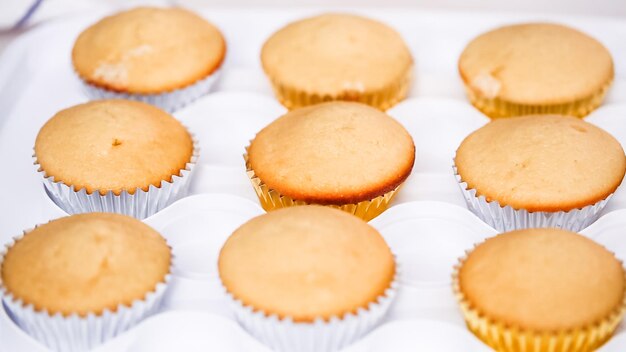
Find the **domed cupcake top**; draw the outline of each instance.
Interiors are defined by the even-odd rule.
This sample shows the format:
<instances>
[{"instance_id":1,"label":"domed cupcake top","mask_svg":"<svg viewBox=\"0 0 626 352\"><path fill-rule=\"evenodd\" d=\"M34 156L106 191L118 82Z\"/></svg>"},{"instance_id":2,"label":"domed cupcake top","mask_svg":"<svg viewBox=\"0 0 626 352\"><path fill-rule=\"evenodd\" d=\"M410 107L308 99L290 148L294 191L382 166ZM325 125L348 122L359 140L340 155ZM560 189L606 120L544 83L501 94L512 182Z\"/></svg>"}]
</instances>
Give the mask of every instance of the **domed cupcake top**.
<instances>
[{"instance_id":1,"label":"domed cupcake top","mask_svg":"<svg viewBox=\"0 0 626 352\"><path fill-rule=\"evenodd\" d=\"M613 64L610 52L598 41L579 31L562 25L546 23L530 23L505 26L482 34L470 42L461 55L459 61L459 69L461 76L470 89L474 90L486 98L499 98L508 102L520 104L556 104L567 103L586 98L600 91L613 80Z\"/></svg>"},{"instance_id":2,"label":"domed cupcake top","mask_svg":"<svg viewBox=\"0 0 626 352\"><path fill-rule=\"evenodd\" d=\"M462 142L456 153L455 163L459 175L469 188L476 190L478 196L485 196L488 201L497 201L503 206L508 205L516 209L524 209L530 211L565 211L590 205L606 198L620 185L626 171L626 158L619 142L607 132L578 118L556 115L531 115L527 116L494 120L471 134Z\"/></svg>"},{"instance_id":3,"label":"domed cupcake top","mask_svg":"<svg viewBox=\"0 0 626 352\"><path fill-rule=\"evenodd\" d=\"M7 291L27 304L33 304L36 310L47 310L50 314L59 313L66 315L75 313L84 316L90 313L99 314L106 309L115 311L118 305L130 306L135 300L143 300L147 293L154 291L158 283L163 282L170 269L171 254L166 242L156 231L134 218L110 213L86 213L58 219L42 225L27 233L9 249L2 264L2 282Z\"/></svg>"},{"instance_id":4,"label":"domed cupcake top","mask_svg":"<svg viewBox=\"0 0 626 352\"><path fill-rule=\"evenodd\" d=\"M72 52L72 58L75 69L81 78L94 85L117 91L145 94L153 94L182 88L208 76L220 66L225 56L226 47L224 39L218 29L199 16L189 11L179 8L140 7L106 17L83 31L77 39Z\"/></svg>"},{"instance_id":5,"label":"domed cupcake top","mask_svg":"<svg viewBox=\"0 0 626 352\"><path fill-rule=\"evenodd\" d=\"M402 125L384 113L363 104L344 102L330 102L294 110L279 118L258 133L248 149L248 162L256 174L268 187L294 199L323 204L338 204L353 203L374 198L394 189L406 179L412 170L415 157L414 145L411 137Z\"/></svg>"},{"instance_id":6,"label":"domed cupcake top","mask_svg":"<svg viewBox=\"0 0 626 352\"><path fill-rule=\"evenodd\" d=\"M623 265L610 252L590 239L572 232L556 229L527 229L502 234L486 240L472 251L463 263L458 273L459 288L470 307L489 319L509 326L531 331L558 331L581 328L606 320L623 306L625 285Z\"/></svg>"},{"instance_id":7,"label":"domed cupcake top","mask_svg":"<svg viewBox=\"0 0 626 352\"><path fill-rule=\"evenodd\" d=\"M235 231L222 248L219 259L219 271L221 280L228 291L237 299L248 305L269 315L275 314L282 318L290 317L297 322L310 322L318 318L328 319L333 316L340 317L347 313L355 313L360 308L367 308L368 304L376 301L390 286L395 274L394 258L381 235L367 223L342 211L322 206L298 206L273 211L251 220Z\"/></svg>"},{"instance_id":8,"label":"domed cupcake top","mask_svg":"<svg viewBox=\"0 0 626 352\"><path fill-rule=\"evenodd\" d=\"M289 88L320 95L337 96L351 91L356 95L384 89L403 79L411 68L413 61L409 50L401 37L395 30L380 22L359 16L344 14L324 14L294 22L281 29L269 38L262 49L261 58L264 69L270 78Z\"/></svg>"},{"instance_id":9,"label":"domed cupcake top","mask_svg":"<svg viewBox=\"0 0 626 352\"><path fill-rule=\"evenodd\" d=\"M193 152L193 141L189 133L176 119L154 106L138 102L122 100L101 100L78 105L59 112L47 122L40 130L35 143L35 154L40 167L47 176L53 176L55 181L64 183L69 186L74 186L76 190L86 189L88 193L99 191L103 194L111 190L117 194L124 190L133 193L138 188L146 190L152 185L159 187L162 181L171 181L173 175L178 175L191 160Z\"/></svg>"}]
</instances>

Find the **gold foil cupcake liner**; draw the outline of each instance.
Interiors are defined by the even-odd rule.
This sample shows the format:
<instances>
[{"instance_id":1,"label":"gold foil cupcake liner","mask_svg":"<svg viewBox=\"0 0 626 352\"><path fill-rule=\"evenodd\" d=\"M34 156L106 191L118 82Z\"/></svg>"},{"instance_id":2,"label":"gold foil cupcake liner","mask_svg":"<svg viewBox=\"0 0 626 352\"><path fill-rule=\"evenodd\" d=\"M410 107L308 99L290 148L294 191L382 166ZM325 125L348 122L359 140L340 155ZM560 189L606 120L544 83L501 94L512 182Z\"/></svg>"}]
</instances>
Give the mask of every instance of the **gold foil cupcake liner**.
<instances>
[{"instance_id":1,"label":"gold foil cupcake liner","mask_svg":"<svg viewBox=\"0 0 626 352\"><path fill-rule=\"evenodd\" d=\"M177 175L172 175L171 181L162 180L159 186L150 185L147 190L136 188L131 192L124 190L118 195L111 191L102 194L97 190L89 194L85 188L76 191L75 186L66 184L62 181L56 181L54 177L47 174L38 161L35 152L33 156L33 163L41 177L47 194L54 203L70 215L74 214L92 212L107 212L123 214L140 219L144 219L154 214L187 195L198 159L200 150L198 140L190 133L193 143L193 151L190 159Z\"/></svg>"},{"instance_id":2,"label":"gold foil cupcake liner","mask_svg":"<svg viewBox=\"0 0 626 352\"><path fill-rule=\"evenodd\" d=\"M557 114L575 116L580 118L584 117L600 106L611 85L613 80L609 80L600 90L589 96L566 103L558 104L545 104L539 105L514 103L498 98L485 98L466 84L465 89L469 100L475 107L490 118L500 118L527 115L542 114Z\"/></svg>"},{"instance_id":3,"label":"gold foil cupcake liner","mask_svg":"<svg viewBox=\"0 0 626 352\"><path fill-rule=\"evenodd\" d=\"M463 264L472 250L467 250L465 256L459 259L459 263L455 265L452 277L452 284L453 292L462 312L467 328L477 337L486 344L497 351L508 352L582 352L593 351L609 340L620 323L626 311L626 294L621 305L614 310L610 315L601 321L593 323L589 325L574 329L559 331L550 331L542 332L522 329L495 321L487 317L471 304L460 289L459 272Z\"/></svg>"},{"instance_id":4,"label":"gold foil cupcake liner","mask_svg":"<svg viewBox=\"0 0 626 352\"><path fill-rule=\"evenodd\" d=\"M237 320L242 327L261 342L276 351L323 352L337 351L349 345L362 337L378 325L385 317L398 292L401 273L401 269L394 254L396 266L394 278L382 295L378 296L375 301L369 303L366 307L360 308L354 313L348 313L341 316L334 316L327 320L319 318L312 322L294 322L291 317L281 318L276 315L270 315L251 306L246 305L223 287Z\"/></svg>"},{"instance_id":5,"label":"gold foil cupcake liner","mask_svg":"<svg viewBox=\"0 0 626 352\"><path fill-rule=\"evenodd\" d=\"M276 78L269 76L272 87L276 97L282 105L291 110L324 102L335 101L351 101L363 103L384 111L390 108L404 99L408 94L412 81L412 74L413 70L412 65L398 80L380 90L372 91L346 90L339 95L319 94L296 89L283 84Z\"/></svg>"},{"instance_id":6,"label":"gold foil cupcake liner","mask_svg":"<svg viewBox=\"0 0 626 352\"><path fill-rule=\"evenodd\" d=\"M244 156L247 174L264 210L270 211L293 206L306 205L312 204L301 200L296 200L277 191L268 187L256 174L251 167L246 153ZM366 221L370 221L382 213L388 208L391 201L401 186L399 186L394 189L382 195L369 200L353 203L337 205L331 205L325 204L323 205L341 210L356 216Z\"/></svg>"},{"instance_id":7,"label":"gold foil cupcake liner","mask_svg":"<svg viewBox=\"0 0 626 352\"><path fill-rule=\"evenodd\" d=\"M45 310L36 310L34 305L26 303L12 294L4 284L0 275L0 292L4 305L12 320L26 333L52 350L74 352L87 351L103 343L128 330L159 310L167 289L171 280L175 260L172 252L169 273L151 291L147 292L143 298L133 301L131 305L119 304L114 310L106 309L100 314L89 313L86 317L75 313L67 316L60 313L52 314ZM8 250L33 229L23 231L21 235L15 237L0 250L0 269Z\"/></svg>"}]
</instances>

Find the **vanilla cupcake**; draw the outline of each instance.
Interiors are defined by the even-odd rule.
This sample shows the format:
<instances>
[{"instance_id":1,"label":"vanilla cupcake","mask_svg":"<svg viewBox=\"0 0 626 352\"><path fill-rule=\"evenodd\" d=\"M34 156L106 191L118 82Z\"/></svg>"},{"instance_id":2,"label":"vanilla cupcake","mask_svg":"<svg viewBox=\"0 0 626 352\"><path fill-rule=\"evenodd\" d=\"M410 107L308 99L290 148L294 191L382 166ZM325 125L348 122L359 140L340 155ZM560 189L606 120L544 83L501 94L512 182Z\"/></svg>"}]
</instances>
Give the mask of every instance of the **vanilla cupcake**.
<instances>
[{"instance_id":1,"label":"vanilla cupcake","mask_svg":"<svg viewBox=\"0 0 626 352\"><path fill-rule=\"evenodd\" d=\"M246 164L249 176L264 209L268 211L288 206L308 204L320 204L336 207L367 220L372 219L384 211L400 186L411 173L415 157L415 148L411 137L401 124L381 111L363 104L347 102L330 102L294 110L280 117L258 133L247 149Z\"/></svg>"},{"instance_id":2,"label":"vanilla cupcake","mask_svg":"<svg viewBox=\"0 0 626 352\"><path fill-rule=\"evenodd\" d=\"M216 73L224 60L226 49L224 38L217 28L196 14L180 8L139 7L106 17L85 30L78 36L72 51L72 60L75 71L84 83L88 93L92 99L115 98L139 100L158 106L167 111L173 111L180 108L208 92L216 79Z\"/></svg>"},{"instance_id":3,"label":"vanilla cupcake","mask_svg":"<svg viewBox=\"0 0 626 352\"><path fill-rule=\"evenodd\" d=\"M471 134L463 141L456 152L455 165L456 176L469 208L486 223L500 231L534 227L556 227L579 231L596 220L609 199L621 183L626 170L626 158L619 142L607 132L578 118L555 115L531 115L494 120Z\"/></svg>"},{"instance_id":4,"label":"vanilla cupcake","mask_svg":"<svg viewBox=\"0 0 626 352\"><path fill-rule=\"evenodd\" d=\"M176 119L158 108L144 103L125 100L102 100L79 105L58 112L40 129L35 142L35 163L43 177L47 193L57 205L70 214L97 211L122 213L139 218L148 217L186 194L198 151L190 134Z\"/></svg>"},{"instance_id":5,"label":"vanilla cupcake","mask_svg":"<svg viewBox=\"0 0 626 352\"><path fill-rule=\"evenodd\" d=\"M610 252L590 239L572 232L556 229L527 229L502 234L487 240L475 248L463 259L453 275L454 289L469 329L484 342L497 351L540 352L593 351L609 339L622 319L625 308L625 273L621 262Z\"/></svg>"},{"instance_id":6,"label":"vanilla cupcake","mask_svg":"<svg viewBox=\"0 0 626 352\"><path fill-rule=\"evenodd\" d=\"M333 100L358 101L385 110L405 98L410 87L413 62L411 54L402 38L395 30L380 22L359 16L343 14L324 14L291 23L272 35L264 44L261 54L262 67L270 80L277 98L282 104L291 109Z\"/></svg>"},{"instance_id":7,"label":"vanilla cupcake","mask_svg":"<svg viewBox=\"0 0 626 352\"><path fill-rule=\"evenodd\" d=\"M488 116L495 118L533 114L559 114L583 117L600 105L614 77L613 61L610 53L600 42L581 32L563 25L543 23L532 23L506 26L484 33L470 42L459 58L458 67L471 103Z\"/></svg>"},{"instance_id":8,"label":"vanilla cupcake","mask_svg":"<svg viewBox=\"0 0 626 352\"><path fill-rule=\"evenodd\" d=\"M27 333L53 350L79 351L88 350L125 331L158 309L169 279L171 263L171 251L163 238L154 230L136 219L118 214L104 213L90 213L61 218L40 226L17 237L0 253L1 285L4 304L13 320Z\"/></svg>"},{"instance_id":9,"label":"vanilla cupcake","mask_svg":"<svg viewBox=\"0 0 626 352\"><path fill-rule=\"evenodd\" d=\"M358 218L337 210L319 206L303 206L284 209L262 215L247 222L234 232L225 243L220 253L218 263L220 278L232 302L235 315L240 324L261 342L278 351L335 351L351 343L373 328L385 315L396 293L397 270L392 253L382 237L375 229Z\"/></svg>"}]
</instances>

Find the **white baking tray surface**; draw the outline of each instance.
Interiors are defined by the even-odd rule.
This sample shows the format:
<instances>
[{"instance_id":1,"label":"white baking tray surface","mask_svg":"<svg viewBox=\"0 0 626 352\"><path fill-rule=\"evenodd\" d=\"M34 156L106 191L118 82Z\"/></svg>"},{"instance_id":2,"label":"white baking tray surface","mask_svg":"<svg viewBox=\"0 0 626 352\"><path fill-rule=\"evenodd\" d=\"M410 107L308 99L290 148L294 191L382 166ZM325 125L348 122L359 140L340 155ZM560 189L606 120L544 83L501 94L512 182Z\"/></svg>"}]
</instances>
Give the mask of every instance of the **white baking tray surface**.
<instances>
[{"instance_id":1,"label":"white baking tray surface","mask_svg":"<svg viewBox=\"0 0 626 352\"><path fill-rule=\"evenodd\" d=\"M415 168L390 209L371 222L383 235L403 266L400 293L385 323L345 351L488 351L465 327L449 286L452 266L466 249L496 233L467 210L451 170L453 153L465 136L488 121L465 100L455 61L467 42L485 30L499 25L525 21L556 21L576 27L601 40L611 51L615 59L616 79L604 105L588 117L588 121L608 130L626 146L626 22L619 19L489 13L428 12L415 9L369 10L352 11L384 21L399 30L411 48L416 61L415 81L409 98L389 111L413 136L417 150ZM222 76L212 93L175 114L200 139L201 157L189 196L145 220L163 234L172 246L177 259L173 282L161 312L100 347L98 351L264 351L268 350L239 327L229 311L217 276L216 259L223 242L234 229L249 219L263 213L246 176L242 153L254 134L286 110L274 100L259 63L259 52L263 42L273 31L294 19L319 13L321 9L250 9L204 9L199 12L222 29L228 41L228 53ZM99 13L61 19L41 26L21 37L6 50L0 61L0 239L3 244L26 228L65 215L47 196L32 163L32 149L37 132L44 122L60 109L87 101L70 65L70 51L74 40L81 30L105 14ZM626 259L626 192L623 187L618 190L601 218L582 233L607 246L621 258ZM0 308L0 351L45 351L44 347L23 333ZM618 334L603 347L604 352L626 350L626 332Z\"/></svg>"}]
</instances>

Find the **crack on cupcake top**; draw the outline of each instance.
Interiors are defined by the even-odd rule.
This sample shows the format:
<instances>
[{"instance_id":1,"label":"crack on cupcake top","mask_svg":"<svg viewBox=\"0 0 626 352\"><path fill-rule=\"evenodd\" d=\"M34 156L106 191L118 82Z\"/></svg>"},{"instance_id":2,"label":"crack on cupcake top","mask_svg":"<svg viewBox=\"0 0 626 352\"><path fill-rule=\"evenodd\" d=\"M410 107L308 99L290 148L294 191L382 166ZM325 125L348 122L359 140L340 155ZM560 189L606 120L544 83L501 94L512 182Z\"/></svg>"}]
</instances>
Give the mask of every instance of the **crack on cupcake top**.
<instances>
[{"instance_id":1,"label":"crack on cupcake top","mask_svg":"<svg viewBox=\"0 0 626 352\"><path fill-rule=\"evenodd\" d=\"M100 79L111 84L122 85L126 85L128 81L128 64L135 58L149 55L155 51L152 45L142 44L126 51L122 55L120 59L109 62L102 63L95 69L93 74L95 78Z\"/></svg>"},{"instance_id":2,"label":"crack on cupcake top","mask_svg":"<svg viewBox=\"0 0 626 352\"><path fill-rule=\"evenodd\" d=\"M84 30L77 39L72 50L72 61L75 70L83 80L102 88L134 94L156 94L186 87L210 75L219 68L225 56L226 48L225 41L219 30L203 18L187 10L176 8L140 7L106 17Z\"/></svg>"},{"instance_id":3,"label":"crack on cupcake top","mask_svg":"<svg viewBox=\"0 0 626 352\"><path fill-rule=\"evenodd\" d=\"M471 86L475 89L479 91L487 98L492 99L498 96L502 88L502 83L496 78L492 72L482 71L474 77L471 82Z\"/></svg>"},{"instance_id":4,"label":"crack on cupcake top","mask_svg":"<svg viewBox=\"0 0 626 352\"><path fill-rule=\"evenodd\" d=\"M123 86L127 85L128 78L128 71L126 65L122 62L120 63L102 63L94 70L93 75L95 78L103 81L108 83Z\"/></svg>"}]
</instances>

